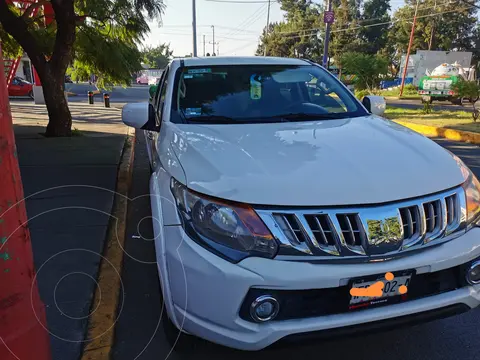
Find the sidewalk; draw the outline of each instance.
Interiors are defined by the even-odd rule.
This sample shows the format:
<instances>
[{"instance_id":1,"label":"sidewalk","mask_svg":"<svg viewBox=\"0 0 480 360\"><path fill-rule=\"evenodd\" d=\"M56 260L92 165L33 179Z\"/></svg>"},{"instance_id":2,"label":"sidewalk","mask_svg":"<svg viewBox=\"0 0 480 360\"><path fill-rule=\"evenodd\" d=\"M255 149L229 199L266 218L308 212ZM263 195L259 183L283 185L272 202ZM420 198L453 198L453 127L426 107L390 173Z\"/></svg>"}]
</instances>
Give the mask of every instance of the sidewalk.
<instances>
[{"instance_id":1,"label":"sidewalk","mask_svg":"<svg viewBox=\"0 0 480 360\"><path fill-rule=\"evenodd\" d=\"M121 112L117 109L108 109L80 104L70 106L74 120L73 127L77 136L70 138L46 138L39 134L44 132L48 117L44 106L14 102L11 104L19 161L21 170L34 255L40 294L45 304L54 360L76 360L80 357L87 328L88 315L96 307L91 305L96 285L96 279L113 202L118 168L128 128L121 123Z\"/></svg>"}]
</instances>

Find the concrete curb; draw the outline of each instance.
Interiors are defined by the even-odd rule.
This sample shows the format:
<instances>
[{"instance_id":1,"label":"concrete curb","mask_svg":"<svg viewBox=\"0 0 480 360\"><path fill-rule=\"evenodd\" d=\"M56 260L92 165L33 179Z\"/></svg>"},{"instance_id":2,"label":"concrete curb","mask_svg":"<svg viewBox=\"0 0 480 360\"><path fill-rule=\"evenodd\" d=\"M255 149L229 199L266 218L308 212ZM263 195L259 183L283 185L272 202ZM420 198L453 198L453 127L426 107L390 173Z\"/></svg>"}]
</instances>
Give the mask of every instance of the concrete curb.
<instances>
[{"instance_id":1,"label":"concrete curb","mask_svg":"<svg viewBox=\"0 0 480 360\"><path fill-rule=\"evenodd\" d=\"M125 238L127 211L129 199L128 194L132 179L135 139L135 133L133 129L129 128L126 139L121 160L118 171L116 190L103 253L104 258L101 262L97 280L98 284L96 288L91 308L96 309L89 318L87 339L93 339L85 344L81 360L109 360L114 341L114 329L117 318L120 290L122 286L120 277L122 273Z\"/></svg>"},{"instance_id":2,"label":"concrete curb","mask_svg":"<svg viewBox=\"0 0 480 360\"><path fill-rule=\"evenodd\" d=\"M480 133L476 133L472 132L456 130L419 124L403 121L394 121L417 132L429 137L441 137L453 140L471 143L474 144L480 144Z\"/></svg>"}]
</instances>

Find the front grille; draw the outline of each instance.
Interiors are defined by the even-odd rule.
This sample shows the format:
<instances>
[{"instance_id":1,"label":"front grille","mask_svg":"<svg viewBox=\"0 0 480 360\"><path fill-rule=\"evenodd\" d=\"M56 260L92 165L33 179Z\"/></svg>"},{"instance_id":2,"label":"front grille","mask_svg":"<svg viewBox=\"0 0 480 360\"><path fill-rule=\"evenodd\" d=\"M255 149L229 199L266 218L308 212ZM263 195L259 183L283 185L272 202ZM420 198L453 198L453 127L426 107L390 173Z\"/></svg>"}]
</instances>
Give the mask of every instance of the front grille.
<instances>
[{"instance_id":1,"label":"front grille","mask_svg":"<svg viewBox=\"0 0 480 360\"><path fill-rule=\"evenodd\" d=\"M362 238L366 235L362 228L361 222L357 214L337 214L337 217L344 240L345 239L346 243L352 246L362 246Z\"/></svg>"},{"instance_id":2,"label":"front grille","mask_svg":"<svg viewBox=\"0 0 480 360\"><path fill-rule=\"evenodd\" d=\"M395 203L357 207L347 207L318 209L280 210L256 209L259 215L280 244L279 256L297 256L301 255L323 257L330 259L344 259L350 257L363 257L367 258L393 256L411 250L415 250L453 238L451 234L464 228L465 224L464 215L466 211L464 190L460 187L443 193Z\"/></svg>"},{"instance_id":3,"label":"front grille","mask_svg":"<svg viewBox=\"0 0 480 360\"><path fill-rule=\"evenodd\" d=\"M319 215L305 215L306 220L315 237L316 241L327 246L335 246L335 234L333 226L327 215Z\"/></svg>"},{"instance_id":4,"label":"front grille","mask_svg":"<svg viewBox=\"0 0 480 360\"><path fill-rule=\"evenodd\" d=\"M421 231L420 228L421 224L420 215L419 211L418 206L410 206L412 207L401 208L399 209L403 226L404 236L404 240L409 240L414 238L419 235Z\"/></svg>"},{"instance_id":5,"label":"front grille","mask_svg":"<svg viewBox=\"0 0 480 360\"><path fill-rule=\"evenodd\" d=\"M437 231L439 231L442 225L440 202L439 200L431 202L425 203L424 202L423 207L425 215L426 231L428 233L434 233Z\"/></svg>"}]
</instances>

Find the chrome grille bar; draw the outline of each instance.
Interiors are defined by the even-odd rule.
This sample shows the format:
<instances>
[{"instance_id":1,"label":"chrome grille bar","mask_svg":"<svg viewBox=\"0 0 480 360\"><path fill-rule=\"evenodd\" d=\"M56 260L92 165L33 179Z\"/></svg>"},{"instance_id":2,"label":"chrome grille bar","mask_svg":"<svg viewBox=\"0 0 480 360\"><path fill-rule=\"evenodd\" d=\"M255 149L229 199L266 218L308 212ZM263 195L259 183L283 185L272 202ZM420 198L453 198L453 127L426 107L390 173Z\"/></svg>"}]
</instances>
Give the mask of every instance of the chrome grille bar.
<instances>
[{"instance_id":1,"label":"chrome grille bar","mask_svg":"<svg viewBox=\"0 0 480 360\"><path fill-rule=\"evenodd\" d=\"M279 258L293 256L293 259L303 259L302 256L315 257L320 259L361 258L373 259L379 257L392 256L449 240L465 228L465 195L463 189L460 187L443 193L391 204L356 207L345 207L321 209L255 209L280 244Z\"/></svg>"}]
</instances>

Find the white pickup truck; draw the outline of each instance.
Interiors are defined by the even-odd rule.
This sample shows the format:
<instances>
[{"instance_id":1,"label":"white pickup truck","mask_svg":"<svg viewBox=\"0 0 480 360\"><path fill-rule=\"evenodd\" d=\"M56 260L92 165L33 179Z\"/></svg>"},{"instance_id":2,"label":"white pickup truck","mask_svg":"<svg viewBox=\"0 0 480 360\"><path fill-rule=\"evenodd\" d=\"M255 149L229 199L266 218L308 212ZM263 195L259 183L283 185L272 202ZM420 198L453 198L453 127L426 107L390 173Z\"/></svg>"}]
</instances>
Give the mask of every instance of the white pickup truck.
<instances>
[{"instance_id":1,"label":"white pickup truck","mask_svg":"<svg viewBox=\"0 0 480 360\"><path fill-rule=\"evenodd\" d=\"M172 345L189 347L197 336L226 346L247 350L259 350L283 338L352 332L449 316L477 307L480 303L480 183L461 160L432 141L380 116L385 108L384 98L368 97L361 103L333 76L317 64L305 60L262 57L211 57L173 60L166 69L151 103L126 105L123 110L123 122L146 132L152 171L150 187L157 262L166 315L163 321L167 336Z\"/></svg>"}]
</instances>

